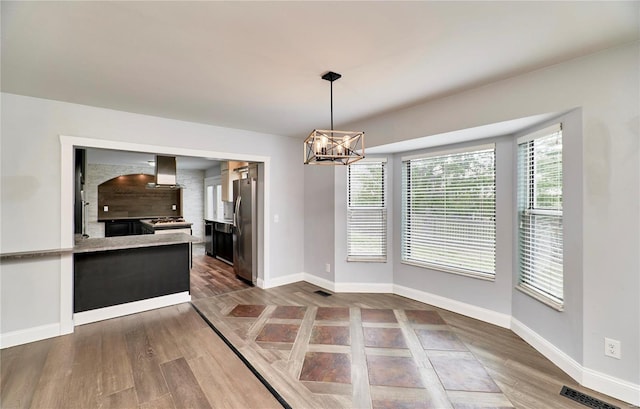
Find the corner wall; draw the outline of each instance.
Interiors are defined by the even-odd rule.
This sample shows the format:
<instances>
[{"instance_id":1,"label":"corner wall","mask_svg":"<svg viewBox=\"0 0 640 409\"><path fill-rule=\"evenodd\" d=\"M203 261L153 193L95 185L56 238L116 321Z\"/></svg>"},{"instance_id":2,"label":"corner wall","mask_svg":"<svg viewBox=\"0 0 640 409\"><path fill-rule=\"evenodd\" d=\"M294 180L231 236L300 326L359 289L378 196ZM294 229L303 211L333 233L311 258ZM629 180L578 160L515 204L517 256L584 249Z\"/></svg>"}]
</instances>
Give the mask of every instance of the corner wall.
<instances>
[{"instance_id":1,"label":"corner wall","mask_svg":"<svg viewBox=\"0 0 640 409\"><path fill-rule=\"evenodd\" d=\"M582 110L582 135L581 164L583 168L580 197L582 214L578 222L582 231L579 237L574 237L568 246L581 249L581 261L571 273L582 279L568 283L567 295L582 305L582 322L565 327L562 319L535 314L538 308L520 300L521 294L512 288L514 318L529 328L535 328L535 333L550 346L565 356L572 357L584 370L584 385L613 395L616 384L623 385L628 401L640 402L640 283L640 159L639 151L640 73L640 42L630 44L583 57L457 94L351 124L344 127L365 130L369 147L551 112L565 112L577 108ZM508 294L501 294L502 300L481 300L482 295L455 292L462 284L457 276L439 278L440 282L421 284L415 280L418 273L404 270L394 275L394 280L403 281L409 285L435 289L435 296L454 297L464 303L509 311L511 302ZM621 361L607 357L603 354L605 337L621 340L623 355ZM581 347L557 339L558 328L572 332L572 337Z\"/></svg>"},{"instance_id":2,"label":"corner wall","mask_svg":"<svg viewBox=\"0 0 640 409\"><path fill-rule=\"evenodd\" d=\"M306 165L304 169L304 201L305 207L304 234L304 272L317 278L316 283L324 287L329 283L335 283L335 265L333 264L335 251L334 236L334 222L335 218L334 207L334 174L335 168L331 166L313 165ZM330 266L330 271L326 271L326 263Z\"/></svg>"}]
</instances>

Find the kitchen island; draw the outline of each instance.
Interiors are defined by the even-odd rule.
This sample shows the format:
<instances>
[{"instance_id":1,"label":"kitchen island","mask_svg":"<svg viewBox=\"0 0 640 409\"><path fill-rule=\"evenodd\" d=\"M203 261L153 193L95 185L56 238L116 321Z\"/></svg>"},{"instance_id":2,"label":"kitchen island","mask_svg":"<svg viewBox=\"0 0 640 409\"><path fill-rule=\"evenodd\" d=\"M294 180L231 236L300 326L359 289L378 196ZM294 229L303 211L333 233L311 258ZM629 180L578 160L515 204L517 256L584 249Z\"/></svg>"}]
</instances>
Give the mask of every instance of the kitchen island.
<instances>
[{"instance_id":1,"label":"kitchen island","mask_svg":"<svg viewBox=\"0 0 640 409\"><path fill-rule=\"evenodd\" d=\"M74 321L76 325L120 316L173 304L190 301L189 289L190 255L190 244L198 239L190 235L182 233L171 234L126 236L102 238L77 238L74 247Z\"/></svg>"},{"instance_id":2,"label":"kitchen island","mask_svg":"<svg viewBox=\"0 0 640 409\"><path fill-rule=\"evenodd\" d=\"M161 217L163 218L145 219L141 219L140 222L143 234L162 234L181 233L192 234L192 223L187 222L181 217Z\"/></svg>"}]
</instances>

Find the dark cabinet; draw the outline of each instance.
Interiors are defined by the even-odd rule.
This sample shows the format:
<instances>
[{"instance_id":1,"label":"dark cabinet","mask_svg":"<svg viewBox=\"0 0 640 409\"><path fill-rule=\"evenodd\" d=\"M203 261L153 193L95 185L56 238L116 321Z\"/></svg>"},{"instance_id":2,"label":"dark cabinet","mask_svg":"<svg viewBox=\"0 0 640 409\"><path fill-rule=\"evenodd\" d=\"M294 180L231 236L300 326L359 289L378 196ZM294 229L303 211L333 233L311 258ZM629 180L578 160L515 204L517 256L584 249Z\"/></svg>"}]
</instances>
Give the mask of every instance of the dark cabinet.
<instances>
[{"instance_id":1,"label":"dark cabinet","mask_svg":"<svg viewBox=\"0 0 640 409\"><path fill-rule=\"evenodd\" d=\"M145 234L142 225L139 220L113 220L105 222L105 237L123 236L132 235L136 235Z\"/></svg>"},{"instance_id":2,"label":"dark cabinet","mask_svg":"<svg viewBox=\"0 0 640 409\"><path fill-rule=\"evenodd\" d=\"M209 221L205 221L205 251L207 255L211 256L215 256L214 243L214 222Z\"/></svg>"},{"instance_id":3,"label":"dark cabinet","mask_svg":"<svg viewBox=\"0 0 640 409\"><path fill-rule=\"evenodd\" d=\"M142 234L155 234L155 230L154 228L149 226L139 222Z\"/></svg>"},{"instance_id":4,"label":"dark cabinet","mask_svg":"<svg viewBox=\"0 0 640 409\"><path fill-rule=\"evenodd\" d=\"M91 252L74 254L74 312L80 312L168 295L190 291L190 277L189 272L190 242L166 245Z\"/></svg>"},{"instance_id":5,"label":"dark cabinet","mask_svg":"<svg viewBox=\"0 0 640 409\"><path fill-rule=\"evenodd\" d=\"M233 244L232 225L224 223L214 223L214 232L213 243L215 255L218 258L231 264L233 263Z\"/></svg>"}]
</instances>

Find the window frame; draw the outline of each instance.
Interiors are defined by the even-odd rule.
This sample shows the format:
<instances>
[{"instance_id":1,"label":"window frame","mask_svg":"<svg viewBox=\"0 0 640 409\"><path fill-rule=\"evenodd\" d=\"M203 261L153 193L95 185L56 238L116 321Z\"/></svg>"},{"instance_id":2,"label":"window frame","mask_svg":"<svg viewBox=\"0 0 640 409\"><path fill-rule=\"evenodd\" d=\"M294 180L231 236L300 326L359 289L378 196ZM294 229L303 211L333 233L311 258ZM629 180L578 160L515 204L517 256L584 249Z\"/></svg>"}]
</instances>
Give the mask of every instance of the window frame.
<instances>
[{"instance_id":1,"label":"window frame","mask_svg":"<svg viewBox=\"0 0 640 409\"><path fill-rule=\"evenodd\" d=\"M496 275L496 255L497 229L496 216L497 198L496 143L485 143L483 144L472 145L459 148L437 150L421 154L405 156L401 158L401 166L402 170L401 183L401 191L402 195L401 204L402 219L401 224L400 263L468 277L489 281L495 281ZM409 193L408 186L405 185L407 168L413 160L427 159L433 157L441 158L458 154L483 152L490 149L493 156L493 170L492 174L493 180L493 244L492 242L493 253L492 257L493 267L491 272L482 271L437 263L428 261L421 261L413 259L408 259L406 255L407 251L405 247L409 244L406 240L408 198L407 197Z\"/></svg>"},{"instance_id":2,"label":"window frame","mask_svg":"<svg viewBox=\"0 0 640 409\"><path fill-rule=\"evenodd\" d=\"M346 179L347 177L346 190L346 262L361 262L386 263L388 258L388 199L387 192L388 188L387 175L387 158L365 158L347 166ZM380 211L382 215L382 233L380 236L382 243L381 249L383 254L377 255L359 255L351 254L351 247L350 242L351 234L351 212L358 212L369 213L373 211ZM360 166L373 163L377 163L381 164L382 176L380 181L382 185L381 191L382 195L381 206L351 206L351 166Z\"/></svg>"},{"instance_id":3,"label":"window frame","mask_svg":"<svg viewBox=\"0 0 640 409\"><path fill-rule=\"evenodd\" d=\"M564 139L562 123L557 123L519 137L516 141L516 215L516 263L518 275L515 288L521 292L558 311L563 311L565 302L564 293L565 278L564 263L564 225L563 221L564 213ZM531 283L531 279L524 278L523 267L523 249L523 217L530 217L540 216L558 219L554 222L560 226L560 235L562 258L560 263L561 273L561 286L562 294L561 298ZM535 156L531 154L527 155L525 169L521 170L521 147L525 144L529 145L529 150L533 149L533 142L543 138L552 137L559 132L560 135L561 146L560 159L560 173L561 204L560 209L545 209L536 207L536 174L530 170L535 168ZM521 173L527 169L527 184L522 190L527 192L525 200L521 200ZM529 256L528 264L533 264L533 256Z\"/></svg>"}]
</instances>

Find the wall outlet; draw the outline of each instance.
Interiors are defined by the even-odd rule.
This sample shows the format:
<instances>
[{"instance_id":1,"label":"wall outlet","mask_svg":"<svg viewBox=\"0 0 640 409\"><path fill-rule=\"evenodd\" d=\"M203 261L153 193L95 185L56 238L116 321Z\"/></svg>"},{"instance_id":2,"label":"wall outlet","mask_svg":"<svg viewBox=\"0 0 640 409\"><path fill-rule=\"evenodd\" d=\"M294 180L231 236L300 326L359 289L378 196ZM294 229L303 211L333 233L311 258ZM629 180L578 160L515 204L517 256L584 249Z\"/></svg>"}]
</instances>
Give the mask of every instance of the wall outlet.
<instances>
[{"instance_id":1,"label":"wall outlet","mask_svg":"<svg viewBox=\"0 0 640 409\"><path fill-rule=\"evenodd\" d=\"M172 210L175 210L173 211L177 210L177 205L173 204L172 206Z\"/></svg>"},{"instance_id":2,"label":"wall outlet","mask_svg":"<svg viewBox=\"0 0 640 409\"><path fill-rule=\"evenodd\" d=\"M108 212L108 206L104 205L106 206L103 206L103 210L104 212Z\"/></svg>"},{"instance_id":3,"label":"wall outlet","mask_svg":"<svg viewBox=\"0 0 640 409\"><path fill-rule=\"evenodd\" d=\"M605 338L604 342L605 346L605 355L613 358L620 359L621 359L621 345L620 341L608 338Z\"/></svg>"},{"instance_id":4,"label":"wall outlet","mask_svg":"<svg viewBox=\"0 0 640 409\"><path fill-rule=\"evenodd\" d=\"M325 269L327 273L330 273L331 271L331 266L328 262L326 265L325 263Z\"/></svg>"}]
</instances>

